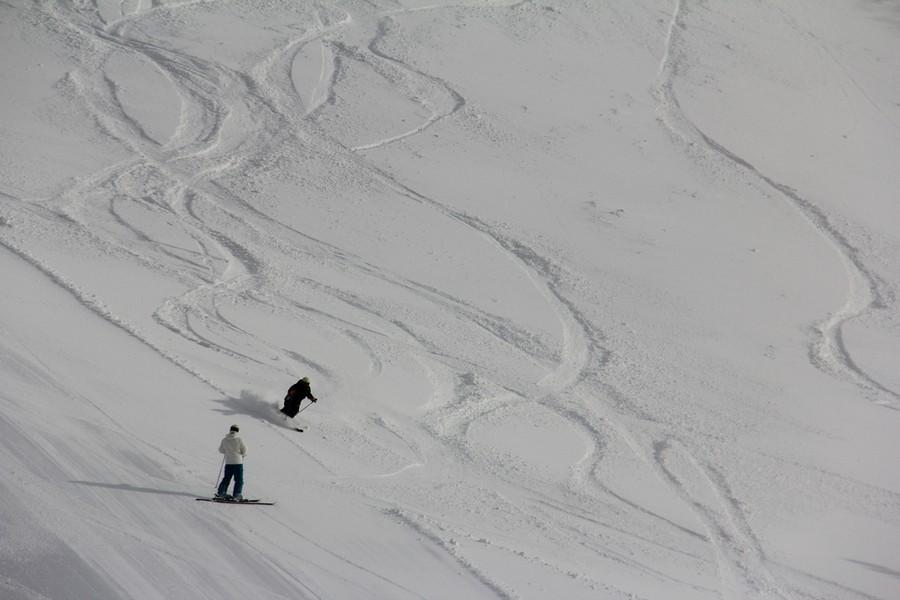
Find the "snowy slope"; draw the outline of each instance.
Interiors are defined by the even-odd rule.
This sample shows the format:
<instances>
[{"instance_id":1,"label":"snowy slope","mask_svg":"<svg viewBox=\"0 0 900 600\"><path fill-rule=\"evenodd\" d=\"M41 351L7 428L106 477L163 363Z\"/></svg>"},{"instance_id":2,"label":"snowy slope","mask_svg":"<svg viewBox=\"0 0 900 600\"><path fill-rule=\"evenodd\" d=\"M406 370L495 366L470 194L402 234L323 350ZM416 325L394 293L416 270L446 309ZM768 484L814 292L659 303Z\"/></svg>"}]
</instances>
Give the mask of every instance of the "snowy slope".
<instances>
[{"instance_id":1,"label":"snowy slope","mask_svg":"<svg viewBox=\"0 0 900 600\"><path fill-rule=\"evenodd\" d=\"M0 2L0 402L0 596L3 600L294 598L893 599L900 597L900 319L897 308L900 255L900 5L871 0L366 1L232 0L47 2ZM212 493L220 464L218 441L237 422L248 447L246 495L276 500L270 507L208 505L192 499ZM273 414L287 387L307 374L320 401L297 418L308 431L294 433Z\"/></svg>"}]
</instances>

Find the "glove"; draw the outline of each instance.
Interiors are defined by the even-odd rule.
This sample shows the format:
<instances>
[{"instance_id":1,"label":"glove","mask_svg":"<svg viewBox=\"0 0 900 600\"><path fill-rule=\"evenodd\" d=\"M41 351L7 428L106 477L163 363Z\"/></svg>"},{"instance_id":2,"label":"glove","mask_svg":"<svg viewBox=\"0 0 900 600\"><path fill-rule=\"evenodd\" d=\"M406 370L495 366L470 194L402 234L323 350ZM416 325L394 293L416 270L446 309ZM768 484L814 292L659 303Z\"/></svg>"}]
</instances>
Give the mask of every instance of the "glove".
<instances>
[{"instance_id":1,"label":"glove","mask_svg":"<svg viewBox=\"0 0 900 600\"><path fill-rule=\"evenodd\" d=\"M310 400L314 403L318 402L317 401L317 399L315 398L310 398Z\"/></svg>"}]
</instances>

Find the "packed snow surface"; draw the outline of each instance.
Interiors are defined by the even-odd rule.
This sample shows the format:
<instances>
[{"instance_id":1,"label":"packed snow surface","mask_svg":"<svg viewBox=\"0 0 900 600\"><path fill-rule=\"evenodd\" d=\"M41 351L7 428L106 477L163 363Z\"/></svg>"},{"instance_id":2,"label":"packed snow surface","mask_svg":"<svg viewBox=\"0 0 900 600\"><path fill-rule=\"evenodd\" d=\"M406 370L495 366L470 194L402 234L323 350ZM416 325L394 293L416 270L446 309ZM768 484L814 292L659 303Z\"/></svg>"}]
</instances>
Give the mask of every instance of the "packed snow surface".
<instances>
[{"instance_id":1,"label":"packed snow surface","mask_svg":"<svg viewBox=\"0 0 900 600\"><path fill-rule=\"evenodd\" d=\"M894 0L78 0L0 1L0 591L2 600L413 599L895 600L900 597L900 4ZM274 506L233 506L194 502L212 493L221 465L218 443L234 422L248 447L245 495L276 501ZM300 434L275 413L287 387L306 374L319 401L299 415Z\"/></svg>"}]
</instances>

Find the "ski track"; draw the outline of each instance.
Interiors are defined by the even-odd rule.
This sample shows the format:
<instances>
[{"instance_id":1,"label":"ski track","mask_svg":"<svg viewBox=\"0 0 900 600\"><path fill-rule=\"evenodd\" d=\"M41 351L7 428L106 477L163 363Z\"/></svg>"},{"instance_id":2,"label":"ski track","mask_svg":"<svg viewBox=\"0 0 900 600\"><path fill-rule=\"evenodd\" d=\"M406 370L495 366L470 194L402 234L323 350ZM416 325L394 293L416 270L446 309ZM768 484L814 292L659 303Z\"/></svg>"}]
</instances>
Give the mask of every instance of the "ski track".
<instances>
[{"instance_id":1,"label":"ski track","mask_svg":"<svg viewBox=\"0 0 900 600\"><path fill-rule=\"evenodd\" d=\"M82 290L76 285L10 241L0 239L0 245L46 276L50 281L72 296L84 307L111 325L120 329L146 346L167 360L217 391L223 393L212 381L201 374L180 358L161 347L154 344L136 328L117 316L105 305L91 294Z\"/></svg>"},{"instance_id":2,"label":"ski track","mask_svg":"<svg viewBox=\"0 0 900 600\"><path fill-rule=\"evenodd\" d=\"M862 369L852 357L843 340L843 329L846 324L873 311L888 310L893 303L890 292L877 275L867 267L861 252L825 211L814 202L793 188L766 175L745 158L738 155L702 131L697 124L690 120L680 106L674 86L680 70L685 68L685 59L680 47L680 34L689 11L686 0L676 0L667 31L664 54L660 64L656 88L659 121L695 160L711 160L723 162L729 170L741 177L775 192L799 212L834 250L843 266L847 276L848 296L845 304L815 326L808 353L811 363L822 371L860 387L873 402L891 409L900 410L900 393L885 387Z\"/></svg>"},{"instance_id":3,"label":"ski track","mask_svg":"<svg viewBox=\"0 0 900 600\"><path fill-rule=\"evenodd\" d=\"M681 36L689 10L687 0L675 0L669 21L656 86L658 121L695 161L711 160L724 162L730 172L774 191L797 209L836 252L847 274L849 292L846 303L814 328L815 338L809 345L810 362L822 371L857 385L877 404L897 409L899 395L878 383L856 364L843 342L842 329L846 323L871 311L887 309L889 302L878 277L867 268L859 251L821 208L792 188L762 173L747 160L731 151L702 131L682 110L675 92L675 82L682 69L690 67L681 47ZM770 569L771 563L763 552L761 543L743 515L738 501L730 490L724 476L713 467L704 465L680 442L673 438L656 441L654 459L658 471L693 510L705 527L714 546L719 566L722 596L726 599L752 597L792 598L792 592L778 581ZM711 495L716 499L713 503L703 499Z\"/></svg>"},{"instance_id":4,"label":"ski track","mask_svg":"<svg viewBox=\"0 0 900 600\"><path fill-rule=\"evenodd\" d=\"M393 17L389 16L378 21L377 32L367 47L370 54L402 69L416 77L426 80L441 90L449 97L448 108L441 110L435 110L429 102L421 101L424 107L432 111L432 116L425 122L407 132L381 140L367 144L356 146L352 149L356 151L375 149L407 138L423 132L438 122L452 115L463 108L466 103L465 98L450 86L446 81L413 68L409 64L389 56L378 48L379 42L391 32L390 26L393 22Z\"/></svg>"},{"instance_id":5,"label":"ski track","mask_svg":"<svg viewBox=\"0 0 900 600\"><path fill-rule=\"evenodd\" d=\"M273 517L269 516L279 527L285 527L294 535L307 541L313 547L323 554L338 560L347 567L388 584L393 588L416 598L424 598L422 595L394 580L370 569L345 556L335 552L289 524L285 524ZM356 586L360 585L353 580L349 579L327 567L310 561L308 557L297 555L288 548L279 548L281 552L291 555L294 559L293 564L302 564L307 563L330 573Z\"/></svg>"},{"instance_id":6,"label":"ski track","mask_svg":"<svg viewBox=\"0 0 900 600\"><path fill-rule=\"evenodd\" d=\"M506 600L514 600L518 598L517 594L503 586L466 559L458 548L456 542L453 538L447 539L424 524L423 519L410 514L406 511L399 508L386 510L386 515L391 516L442 550L451 557L466 571L475 579L480 582L499 598Z\"/></svg>"},{"instance_id":7,"label":"ski track","mask_svg":"<svg viewBox=\"0 0 900 600\"><path fill-rule=\"evenodd\" d=\"M780 598L787 600L792 597L769 571L766 559L754 534L741 514L737 503L717 472L700 464L681 442L672 439L656 443L655 460L660 470L686 503L690 505L707 530L707 534L713 545L719 565L722 597L727 600L739 600L745 598ZM712 495L713 502L702 499Z\"/></svg>"}]
</instances>

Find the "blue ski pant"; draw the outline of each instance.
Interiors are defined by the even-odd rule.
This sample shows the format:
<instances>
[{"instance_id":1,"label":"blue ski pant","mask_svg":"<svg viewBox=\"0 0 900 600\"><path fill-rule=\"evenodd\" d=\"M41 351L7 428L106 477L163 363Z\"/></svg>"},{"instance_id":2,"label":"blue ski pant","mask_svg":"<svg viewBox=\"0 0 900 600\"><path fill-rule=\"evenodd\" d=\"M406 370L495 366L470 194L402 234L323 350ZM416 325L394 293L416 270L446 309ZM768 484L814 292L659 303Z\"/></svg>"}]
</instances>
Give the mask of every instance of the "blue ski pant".
<instances>
[{"instance_id":1,"label":"blue ski pant","mask_svg":"<svg viewBox=\"0 0 900 600\"><path fill-rule=\"evenodd\" d=\"M234 490L233 495L236 496L241 495L243 486L243 464L226 464L224 467L224 476L218 488L218 493L225 496L232 478L234 478Z\"/></svg>"}]
</instances>

